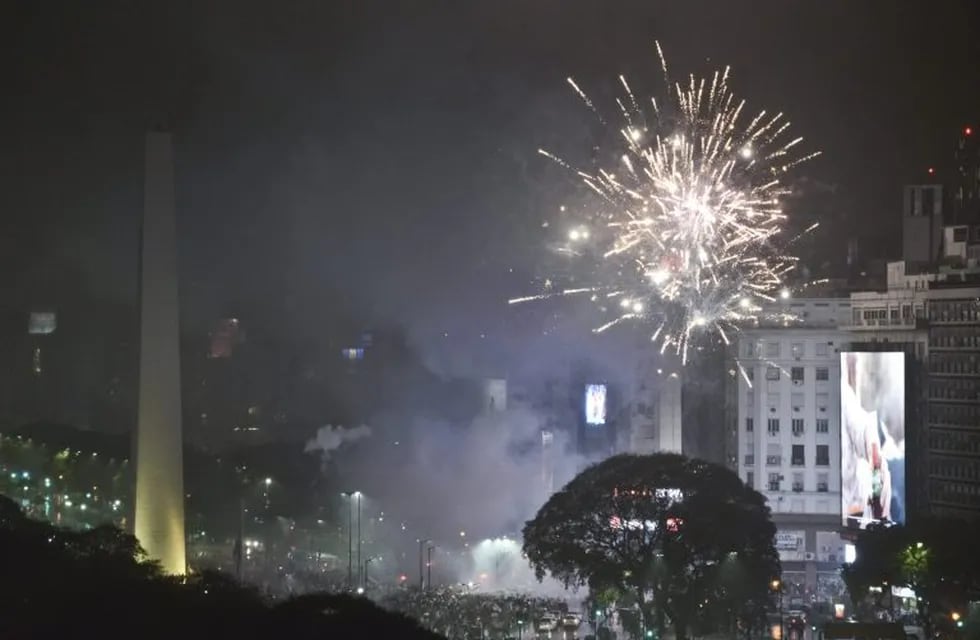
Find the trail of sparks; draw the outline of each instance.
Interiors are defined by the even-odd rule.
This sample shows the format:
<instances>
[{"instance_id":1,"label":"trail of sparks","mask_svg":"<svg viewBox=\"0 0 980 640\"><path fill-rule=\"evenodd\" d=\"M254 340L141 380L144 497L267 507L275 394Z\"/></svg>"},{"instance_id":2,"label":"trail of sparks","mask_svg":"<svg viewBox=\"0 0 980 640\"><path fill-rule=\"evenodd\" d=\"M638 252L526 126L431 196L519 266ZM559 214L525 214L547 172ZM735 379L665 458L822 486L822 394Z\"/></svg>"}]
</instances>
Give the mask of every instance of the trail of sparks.
<instances>
[{"instance_id":1,"label":"trail of sparks","mask_svg":"<svg viewBox=\"0 0 980 640\"><path fill-rule=\"evenodd\" d=\"M664 350L673 348L686 362L691 339L711 331L729 343L729 333L747 321L758 320L767 303L776 299L796 261L777 246L785 217L779 202L790 192L781 180L789 169L819 154L794 155L802 139L785 137L790 124L781 113L772 115L763 110L751 119L743 118L744 102L736 99L728 84L729 69L714 73L709 80L690 76L685 84L671 82L659 42L656 46L666 87L666 98L661 105L654 98L644 110L624 77L618 77L625 95L616 101L622 120L613 152L618 161L592 171L578 170L546 150L539 153L578 175L599 204L580 213L563 253L583 262L591 286L514 298L511 303L590 293L613 318L595 329L599 333L628 320L646 320L656 326L651 338ZM571 77L567 83L604 125L599 109Z\"/></svg>"}]
</instances>

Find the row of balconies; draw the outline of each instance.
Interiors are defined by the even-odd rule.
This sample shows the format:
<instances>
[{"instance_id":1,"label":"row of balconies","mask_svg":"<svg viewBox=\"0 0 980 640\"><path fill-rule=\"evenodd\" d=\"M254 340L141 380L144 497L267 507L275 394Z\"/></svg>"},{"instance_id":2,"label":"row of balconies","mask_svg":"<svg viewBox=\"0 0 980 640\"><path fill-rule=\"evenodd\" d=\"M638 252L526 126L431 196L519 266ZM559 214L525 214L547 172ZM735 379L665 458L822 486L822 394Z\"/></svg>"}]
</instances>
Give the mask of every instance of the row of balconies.
<instances>
[{"instance_id":1,"label":"row of balconies","mask_svg":"<svg viewBox=\"0 0 980 640\"><path fill-rule=\"evenodd\" d=\"M924 319L911 317L903 318L882 318L850 320L841 327L850 330L863 330L861 329L875 330L884 328L913 330L926 328L927 324Z\"/></svg>"}]
</instances>

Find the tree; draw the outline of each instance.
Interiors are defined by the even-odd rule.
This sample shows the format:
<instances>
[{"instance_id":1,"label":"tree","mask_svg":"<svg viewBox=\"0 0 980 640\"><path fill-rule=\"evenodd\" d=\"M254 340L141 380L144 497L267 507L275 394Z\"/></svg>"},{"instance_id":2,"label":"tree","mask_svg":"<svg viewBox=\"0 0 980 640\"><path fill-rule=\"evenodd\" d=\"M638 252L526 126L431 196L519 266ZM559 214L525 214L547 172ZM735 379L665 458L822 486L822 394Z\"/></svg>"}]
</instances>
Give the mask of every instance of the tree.
<instances>
[{"instance_id":1,"label":"tree","mask_svg":"<svg viewBox=\"0 0 980 640\"><path fill-rule=\"evenodd\" d=\"M593 592L611 589L630 595L639 610L644 627L663 632L669 619L678 638L684 638L696 619L706 620L705 603L711 613L729 614L728 627L740 619L742 628L755 626L765 611L770 581L779 576L780 566L773 542L775 531L764 497L742 483L734 473L720 466L674 454L618 455L585 470L552 497L524 527L524 552L540 580L548 573L567 585L588 585ZM732 588L734 574L738 574L738 588Z\"/></svg>"},{"instance_id":2,"label":"tree","mask_svg":"<svg viewBox=\"0 0 980 640\"><path fill-rule=\"evenodd\" d=\"M137 636L149 638L198 637L262 638L275 637L304 638L395 638L435 640L439 637L400 615L384 611L363 599L317 594L273 604L264 600L254 591L219 573L205 573L178 579L162 575L157 565L146 561L134 537L107 526L84 532L75 532L25 517L14 502L0 495L0 600L0 637L37 638L78 636L108 638Z\"/></svg>"},{"instance_id":3,"label":"tree","mask_svg":"<svg viewBox=\"0 0 980 640\"><path fill-rule=\"evenodd\" d=\"M872 619L885 610L895 616L890 586L905 586L915 592L916 621L930 638L935 625L950 625L953 611L965 616L966 603L975 598L980 590L980 560L967 551L980 534L980 527L974 524L938 519L916 521L907 526L873 526L861 532L856 541L856 560L841 571L853 604L862 618Z\"/></svg>"}]
</instances>

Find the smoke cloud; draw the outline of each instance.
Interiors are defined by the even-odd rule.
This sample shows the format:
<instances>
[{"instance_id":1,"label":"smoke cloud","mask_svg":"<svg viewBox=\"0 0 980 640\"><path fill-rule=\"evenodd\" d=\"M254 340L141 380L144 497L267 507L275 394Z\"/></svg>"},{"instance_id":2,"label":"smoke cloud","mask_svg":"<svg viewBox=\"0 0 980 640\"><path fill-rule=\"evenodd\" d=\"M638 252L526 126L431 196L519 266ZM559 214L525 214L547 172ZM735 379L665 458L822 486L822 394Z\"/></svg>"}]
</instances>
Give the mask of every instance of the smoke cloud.
<instances>
[{"instance_id":1,"label":"smoke cloud","mask_svg":"<svg viewBox=\"0 0 980 640\"><path fill-rule=\"evenodd\" d=\"M308 453L319 451L325 463L329 459L331 454L346 443L370 437L372 432L369 426L363 425L352 428L345 428L341 426L326 425L318 429L314 437L306 443L304 451Z\"/></svg>"},{"instance_id":2,"label":"smoke cloud","mask_svg":"<svg viewBox=\"0 0 980 640\"><path fill-rule=\"evenodd\" d=\"M550 495L583 467L586 461L570 452L570 438L558 431L546 445L542 435L543 421L537 413L522 408L480 414L466 425L428 419L391 416L376 422L375 436L345 450L344 455L333 459L346 483L362 492L372 513L383 510L387 545L396 550L400 570L413 575L419 538L430 540L437 548L439 581L480 582L488 589L540 589L520 553L520 533L525 521L534 516Z\"/></svg>"}]
</instances>

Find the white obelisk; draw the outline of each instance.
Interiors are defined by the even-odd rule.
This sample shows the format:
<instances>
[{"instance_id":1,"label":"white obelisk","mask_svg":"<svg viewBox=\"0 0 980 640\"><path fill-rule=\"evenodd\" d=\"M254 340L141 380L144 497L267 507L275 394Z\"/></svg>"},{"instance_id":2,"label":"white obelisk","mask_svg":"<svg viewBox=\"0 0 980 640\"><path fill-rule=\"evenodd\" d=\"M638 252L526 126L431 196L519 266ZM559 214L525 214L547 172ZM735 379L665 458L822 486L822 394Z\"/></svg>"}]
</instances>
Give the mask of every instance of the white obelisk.
<instances>
[{"instance_id":1,"label":"white obelisk","mask_svg":"<svg viewBox=\"0 0 980 640\"><path fill-rule=\"evenodd\" d=\"M159 561L165 573L181 575L186 572L184 520L178 290L174 169L171 134L163 132L152 132L147 135L145 153L144 204L140 261L140 283L141 317L138 414L136 441L136 472L135 535L151 559Z\"/></svg>"}]
</instances>

